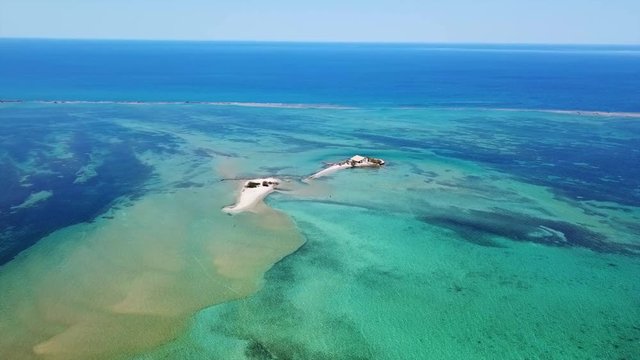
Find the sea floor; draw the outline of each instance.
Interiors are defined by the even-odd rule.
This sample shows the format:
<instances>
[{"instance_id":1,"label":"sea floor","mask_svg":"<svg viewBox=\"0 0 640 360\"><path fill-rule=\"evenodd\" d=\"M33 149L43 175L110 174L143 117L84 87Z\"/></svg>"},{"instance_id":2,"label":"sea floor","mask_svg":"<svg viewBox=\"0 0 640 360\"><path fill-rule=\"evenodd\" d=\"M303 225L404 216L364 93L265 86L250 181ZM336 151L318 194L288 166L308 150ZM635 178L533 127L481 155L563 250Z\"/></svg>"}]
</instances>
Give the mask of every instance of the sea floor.
<instances>
[{"instance_id":1,"label":"sea floor","mask_svg":"<svg viewBox=\"0 0 640 360\"><path fill-rule=\"evenodd\" d=\"M633 359L640 350L640 170L631 165L640 162L640 124L634 118L558 113L478 109L338 108L168 104L21 104L2 104L0 166L6 175L0 185L11 190L0 198L0 246L5 264L0 267L0 358L35 359ZM233 202L242 179L272 175L284 180L283 191L271 195L259 212L230 216L219 210ZM384 168L346 170L307 184L300 181L329 162L339 161L356 154L380 157L388 163Z\"/></svg>"}]
</instances>

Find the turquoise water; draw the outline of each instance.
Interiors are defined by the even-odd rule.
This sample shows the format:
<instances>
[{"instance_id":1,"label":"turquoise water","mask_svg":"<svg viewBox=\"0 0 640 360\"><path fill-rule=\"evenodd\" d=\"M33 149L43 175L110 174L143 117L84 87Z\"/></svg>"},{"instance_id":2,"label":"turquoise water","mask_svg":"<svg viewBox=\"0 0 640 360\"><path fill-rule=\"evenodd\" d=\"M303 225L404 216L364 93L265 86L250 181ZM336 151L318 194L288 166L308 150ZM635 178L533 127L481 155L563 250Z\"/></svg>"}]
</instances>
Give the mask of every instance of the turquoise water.
<instances>
[{"instance_id":1,"label":"turquoise water","mask_svg":"<svg viewBox=\"0 0 640 360\"><path fill-rule=\"evenodd\" d=\"M298 198L277 194L268 203L292 217L308 242L266 274L264 288L253 297L209 308L196 316L188 333L144 358L298 358L302 359L497 358L633 358L638 350L638 285L637 277L637 232L628 226L638 222L637 207L614 207L593 200L580 202L554 194L548 187L533 185L487 166L432 154L431 149L385 147L358 139L358 135L341 129L367 118L367 128L379 133L390 123L410 130L411 123L439 119L441 130L429 129L415 130L414 138L437 136L439 131L455 132L456 121L469 115L463 111L372 111L348 112L297 112L298 119L307 119L315 129L308 129L296 139L332 142L322 151L322 146L298 147L286 157L293 163L313 163L315 159L340 158L340 154L365 149L387 159L389 166L378 171L346 172L327 180L328 194ZM509 115L509 122L528 116L548 125L577 120L576 118L525 113ZM571 224L571 229L555 223L547 226L564 232L564 243L539 230L545 219ZM585 130L605 124L599 119L586 118L580 121ZM608 236L601 245L589 243L592 234ZM501 119L501 113L484 113L487 120ZM545 139L562 147L562 138ZM494 214L511 214L513 218L498 217ZM457 135L464 139L472 135L466 133Z\"/></svg>"},{"instance_id":2,"label":"turquoise water","mask_svg":"<svg viewBox=\"0 0 640 360\"><path fill-rule=\"evenodd\" d=\"M252 101L235 105L186 104L178 97L136 104L39 102L40 96L15 95L28 101L0 105L0 211L0 359L25 359L634 359L640 351L640 182L640 125L637 114L564 113L457 104L451 93L441 96L447 106L418 106L414 100L430 90L402 74L385 84L402 79L416 87L410 107L382 90L368 98L359 91L363 83L345 81L355 96L344 102L320 96L317 81L294 97L275 91L263 97L202 94L206 101ZM269 196L261 212L230 216L219 210L233 202L243 179L274 175L283 180L282 190ZM589 87L569 103L572 86L542 107L547 109L637 111L637 104L608 98L591 101ZM300 181L330 162L338 162L357 153L386 159L387 165L379 169L352 169L307 183ZM583 66L604 61L628 64L618 70L633 69L629 52L564 50ZM113 80L110 96L100 99L90 90L84 98L64 89L57 100L135 100ZM564 75L547 62L557 49L538 50L530 62L551 66L549 83L530 73L529 81L545 88ZM533 108L544 92L535 90L531 96L483 94L499 103ZM501 48L493 75L503 74L504 62L517 64L527 52L517 47L512 57ZM461 85L461 103L483 97L470 85ZM610 87L622 93L628 84L612 75ZM291 46L288 52L320 52L332 49ZM382 64L397 58L388 48L362 50L384 52ZM344 60L345 47L322 56ZM245 45L228 53L265 51ZM487 87L511 89L510 79L504 82ZM42 80L40 89L52 95L53 87ZM463 49L446 54L464 60ZM348 47L351 56L372 56ZM197 44L172 45L197 51ZM10 97L10 86L0 88L3 97ZM133 92L146 93L144 80ZM399 58L411 62L406 48ZM149 50L134 48L140 57ZM597 83L598 77L579 80ZM284 104L252 103L267 100Z\"/></svg>"}]
</instances>

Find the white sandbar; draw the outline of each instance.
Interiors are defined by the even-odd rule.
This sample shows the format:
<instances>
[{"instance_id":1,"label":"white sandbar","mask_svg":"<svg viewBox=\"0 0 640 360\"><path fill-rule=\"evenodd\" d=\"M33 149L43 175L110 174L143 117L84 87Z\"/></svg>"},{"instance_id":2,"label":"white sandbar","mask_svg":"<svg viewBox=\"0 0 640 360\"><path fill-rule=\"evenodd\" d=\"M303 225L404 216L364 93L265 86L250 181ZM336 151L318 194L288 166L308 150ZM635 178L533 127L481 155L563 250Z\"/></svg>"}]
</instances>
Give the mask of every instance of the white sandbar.
<instances>
[{"instance_id":1,"label":"white sandbar","mask_svg":"<svg viewBox=\"0 0 640 360\"><path fill-rule=\"evenodd\" d=\"M384 160L375 158L365 157L359 155L355 155L349 159L336 163L332 164L326 168L308 177L306 180L316 179L325 176L329 175L337 171L345 169L361 167L373 167L375 168L383 166L385 164Z\"/></svg>"},{"instance_id":2,"label":"white sandbar","mask_svg":"<svg viewBox=\"0 0 640 360\"><path fill-rule=\"evenodd\" d=\"M253 211L260 202L269 194L273 192L280 183L280 180L275 178L269 177L271 178L261 178L249 180L244 183L236 204L222 208L222 211L232 214L234 214L246 211Z\"/></svg>"}]
</instances>

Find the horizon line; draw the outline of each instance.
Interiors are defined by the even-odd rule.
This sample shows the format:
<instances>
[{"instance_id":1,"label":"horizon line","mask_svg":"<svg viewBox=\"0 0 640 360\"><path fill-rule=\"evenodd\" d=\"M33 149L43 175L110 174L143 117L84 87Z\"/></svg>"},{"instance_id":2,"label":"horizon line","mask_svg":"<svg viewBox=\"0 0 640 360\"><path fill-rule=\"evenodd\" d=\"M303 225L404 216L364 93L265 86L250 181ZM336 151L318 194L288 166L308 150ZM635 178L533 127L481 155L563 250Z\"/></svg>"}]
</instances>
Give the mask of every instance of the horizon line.
<instances>
[{"instance_id":1,"label":"horizon line","mask_svg":"<svg viewBox=\"0 0 640 360\"><path fill-rule=\"evenodd\" d=\"M234 43L270 43L315 44L366 44L431 45L501 45L524 46L582 46L586 47L595 46L617 46L640 47L640 43L580 43L560 42L556 43L532 42L490 42L468 41L386 41L364 40L299 40L251 39L180 39L158 38L105 38L39 37L0 36L0 40L42 40L65 41L120 41L143 42L181 42Z\"/></svg>"}]
</instances>

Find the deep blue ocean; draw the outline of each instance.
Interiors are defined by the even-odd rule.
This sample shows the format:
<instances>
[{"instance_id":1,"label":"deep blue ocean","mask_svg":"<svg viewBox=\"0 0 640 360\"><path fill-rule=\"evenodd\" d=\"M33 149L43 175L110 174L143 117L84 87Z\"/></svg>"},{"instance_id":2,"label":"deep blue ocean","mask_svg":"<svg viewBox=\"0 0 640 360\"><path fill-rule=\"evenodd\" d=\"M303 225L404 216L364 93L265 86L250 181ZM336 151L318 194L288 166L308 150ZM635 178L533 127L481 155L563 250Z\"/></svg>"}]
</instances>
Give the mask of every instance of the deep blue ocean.
<instances>
[{"instance_id":1,"label":"deep blue ocean","mask_svg":"<svg viewBox=\"0 0 640 360\"><path fill-rule=\"evenodd\" d=\"M438 44L350 44L34 40L0 39L0 359L131 360L180 359L260 360L275 359L363 360L430 359L635 359L640 350L640 46L460 45ZM279 189L247 212L230 215L221 210L239 200L247 180L278 177ZM308 178L328 164L340 162L357 154L385 159L384 167L346 169L318 179Z\"/></svg>"},{"instance_id":2,"label":"deep blue ocean","mask_svg":"<svg viewBox=\"0 0 640 360\"><path fill-rule=\"evenodd\" d=\"M0 99L49 100L200 101L287 102L360 105L505 107L613 111L640 111L640 46L476 45L422 44L328 44L306 43L179 42L133 41L5 40L0 40Z\"/></svg>"}]
</instances>

